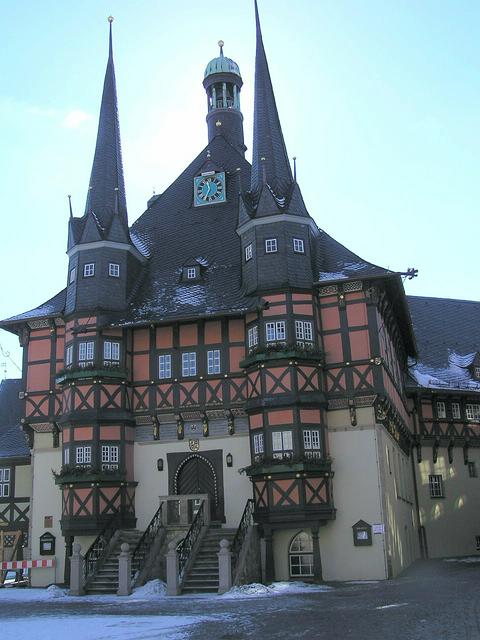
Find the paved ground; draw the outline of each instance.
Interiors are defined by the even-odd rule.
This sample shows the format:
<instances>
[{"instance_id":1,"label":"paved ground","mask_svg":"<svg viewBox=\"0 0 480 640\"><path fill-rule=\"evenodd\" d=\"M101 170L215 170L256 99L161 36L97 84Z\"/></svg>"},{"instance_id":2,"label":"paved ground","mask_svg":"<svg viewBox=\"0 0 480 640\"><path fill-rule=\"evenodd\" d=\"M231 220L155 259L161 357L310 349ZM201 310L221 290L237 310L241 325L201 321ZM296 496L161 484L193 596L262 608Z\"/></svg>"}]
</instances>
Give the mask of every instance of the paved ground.
<instances>
[{"instance_id":1,"label":"paved ground","mask_svg":"<svg viewBox=\"0 0 480 640\"><path fill-rule=\"evenodd\" d=\"M334 584L332 591L233 600L181 597L156 600L111 602L58 599L41 602L27 602L24 607L15 608L3 601L0 593L0 623L11 622L13 618L35 616L40 625L42 616L72 617L72 623L79 616L125 616L137 618L140 624L142 616L207 616L193 625L182 629L181 637L190 640L304 639L323 640L480 640L480 563L458 563L429 561L415 565L398 578L387 582L355 584ZM160 634L142 636L135 633L135 637L161 638L166 637Z\"/></svg>"}]
</instances>

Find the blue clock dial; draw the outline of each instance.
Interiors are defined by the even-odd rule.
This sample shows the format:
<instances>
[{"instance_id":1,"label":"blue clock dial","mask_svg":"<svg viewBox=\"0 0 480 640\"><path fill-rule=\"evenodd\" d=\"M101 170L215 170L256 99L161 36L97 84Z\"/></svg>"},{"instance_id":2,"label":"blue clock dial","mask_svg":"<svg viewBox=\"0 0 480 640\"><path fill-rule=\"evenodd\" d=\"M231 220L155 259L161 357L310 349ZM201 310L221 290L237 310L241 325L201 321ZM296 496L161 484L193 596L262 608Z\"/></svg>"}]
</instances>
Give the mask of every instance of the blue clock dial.
<instances>
[{"instance_id":1,"label":"blue clock dial","mask_svg":"<svg viewBox=\"0 0 480 640\"><path fill-rule=\"evenodd\" d=\"M199 206L212 203L225 201L225 176L224 172L216 173L217 174L205 175L196 177L194 182L195 196L195 205Z\"/></svg>"}]
</instances>

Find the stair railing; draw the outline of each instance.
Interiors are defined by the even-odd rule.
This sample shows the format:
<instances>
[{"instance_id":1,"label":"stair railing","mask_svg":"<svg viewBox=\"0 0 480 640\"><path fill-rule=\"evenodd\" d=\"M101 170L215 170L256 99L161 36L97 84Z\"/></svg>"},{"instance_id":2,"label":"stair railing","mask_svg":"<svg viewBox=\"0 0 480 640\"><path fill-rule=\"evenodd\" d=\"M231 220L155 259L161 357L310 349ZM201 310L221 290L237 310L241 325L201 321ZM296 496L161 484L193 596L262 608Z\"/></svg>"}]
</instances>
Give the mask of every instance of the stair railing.
<instances>
[{"instance_id":1,"label":"stair railing","mask_svg":"<svg viewBox=\"0 0 480 640\"><path fill-rule=\"evenodd\" d=\"M135 576L140 574L145 565L148 553L151 546L155 540L163 522L162 516L163 500L160 505L142 536L136 546L132 554L132 579L135 579Z\"/></svg>"},{"instance_id":2,"label":"stair railing","mask_svg":"<svg viewBox=\"0 0 480 640\"><path fill-rule=\"evenodd\" d=\"M177 549L178 556L179 578L180 583L182 582L188 562L200 534L205 524L205 500L203 500L194 518L187 534L183 540L182 540Z\"/></svg>"},{"instance_id":3,"label":"stair railing","mask_svg":"<svg viewBox=\"0 0 480 640\"><path fill-rule=\"evenodd\" d=\"M116 511L107 522L86 553L84 559L84 572L85 584L95 575L102 560L106 557L110 542L118 528L120 521L120 512Z\"/></svg>"},{"instance_id":4,"label":"stair railing","mask_svg":"<svg viewBox=\"0 0 480 640\"><path fill-rule=\"evenodd\" d=\"M234 570L238 561L239 556L249 528L253 523L254 503L254 499L248 499L245 506L243 514L236 532L231 546L232 558L232 569Z\"/></svg>"}]
</instances>

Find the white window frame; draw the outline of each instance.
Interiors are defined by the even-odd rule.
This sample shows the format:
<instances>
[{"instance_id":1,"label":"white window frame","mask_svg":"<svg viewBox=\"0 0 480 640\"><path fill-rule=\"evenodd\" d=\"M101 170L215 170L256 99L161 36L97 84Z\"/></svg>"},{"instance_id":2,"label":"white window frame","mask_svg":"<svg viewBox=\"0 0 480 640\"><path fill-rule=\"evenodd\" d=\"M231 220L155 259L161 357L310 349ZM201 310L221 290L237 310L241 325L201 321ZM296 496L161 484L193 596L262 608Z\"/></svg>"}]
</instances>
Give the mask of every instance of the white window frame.
<instances>
[{"instance_id":1,"label":"white window frame","mask_svg":"<svg viewBox=\"0 0 480 640\"><path fill-rule=\"evenodd\" d=\"M321 453L321 435L319 429L303 429L303 442L305 455L307 458L311 458L320 459L322 454Z\"/></svg>"},{"instance_id":2,"label":"white window frame","mask_svg":"<svg viewBox=\"0 0 480 640\"><path fill-rule=\"evenodd\" d=\"M69 279L69 284L71 284L75 282L76 281L76 277L77 267L75 266L70 270Z\"/></svg>"},{"instance_id":3,"label":"white window frame","mask_svg":"<svg viewBox=\"0 0 480 640\"><path fill-rule=\"evenodd\" d=\"M0 497L10 497L11 468L0 468Z\"/></svg>"},{"instance_id":4,"label":"white window frame","mask_svg":"<svg viewBox=\"0 0 480 640\"><path fill-rule=\"evenodd\" d=\"M159 367L159 379L167 379L172 377L172 359L171 354L161 354L158 359Z\"/></svg>"},{"instance_id":5,"label":"white window frame","mask_svg":"<svg viewBox=\"0 0 480 640\"><path fill-rule=\"evenodd\" d=\"M442 419L446 419L446 403L443 401L437 401L436 404L436 410L437 418Z\"/></svg>"},{"instance_id":6,"label":"white window frame","mask_svg":"<svg viewBox=\"0 0 480 640\"><path fill-rule=\"evenodd\" d=\"M253 348L258 345L259 337L258 329L258 325L254 325L248 329L248 347L249 349Z\"/></svg>"},{"instance_id":7,"label":"white window frame","mask_svg":"<svg viewBox=\"0 0 480 640\"><path fill-rule=\"evenodd\" d=\"M245 256L245 262L246 262L250 261L253 257L253 245L254 244L250 243L249 244L245 246L244 252Z\"/></svg>"},{"instance_id":8,"label":"white window frame","mask_svg":"<svg viewBox=\"0 0 480 640\"><path fill-rule=\"evenodd\" d=\"M476 365L474 367L474 377L478 379L480 379L480 366Z\"/></svg>"},{"instance_id":9,"label":"white window frame","mask_svg":"<svg viewBox=\"0 0 480 640\"><path fill-rule=\"evenodd\" d=\"M85 263L83 267L83 277L93 277L95 274L95 263Z\"/></svg>"},{"instance_id":10,"label":"white window frame","mask_svg":"<svg viewBox=\"0 0 480 640\"><path fill-rule=\"evenodd\" d=\"M86 366L87 363L92 363L94 359L94 355L95 351L94 346L94 341L87 341L78 343L78 356L79 366L82 367Z\"/></svg>"},{"instance_id":11,"label":"white window frame","mask_svg":"<svg viewBox=\"0 0 480 640\"><path fill-rule=\"evenodd\" d=\"M120 278L120 264L118 263L114 263L110 262L109 264L109 268L108 273L110 277Z\"/></svg>"},{"instance_id":12,"label":"white window frame","mask_svg":"<svg viewBox=\"0 0 480 640\"><path fill-rule=\"evenodd\" d=\"M293 238L293 249L294 253L304 254L305 253L304 240L299 238Z\"/></svg>"},{"instance_id":13,"label":"white window frame","mask_svg":"<svg viewBox=\"0 0 480 640\"><path fill-rule=\"evenodd\" d=\"M278 252L278 245L277 238L268 238L266 239L265 240L265 253L274 253Z\"/></svg>"},{"instance_id":14,"label":"white window frame","mask_svg":"<svg viewBox=\"0 0 480 640\"><path fill-rule=\"evenodd\" d=\"M75 450L75 456L76 464L79 465L87 464L91 464L91 449L92 449L90 445L86 446L77 446Z\"/></svg>"},{"instance_id":15,"label":"white window frame","mask_svg":"<svg viewBox=\"0 0 480 640\"><path fill-rule=\"evenodd\" d=\"M292 430L285 430L281 431L272 431L272 446L273 458L279 458L277 459L287 458L291 458L293 453L293 435Z\"/></svg>"},{"instance_id":16,"label":"white window frame","mask_svg":"<svg viewBox=\"0 0 480 640\"><path fill-rule=\"evenodd\" d=\"M302 341L313 342L313 324L311 321L295 320L295 334L297 342Z\"/></svg>"},{"instance_id":17,"label":"white window frame","mask_svg":"<svg viewBox=\"0 0 480 640\"><path fill-rule=\"evenodd\" d=\"M69 446L68 446L64 448L63 455L63 461L64 465L69 465L70 463L70 450Z\"/></svg>"},{"instance_id":18,"label":"white window frame","mask_svg":"<svg viewBox=\"0 0 480 640\"><path fill-rule=\"evenodd\" d=\"M443 478L441 474L430 474L429 477L429 489L431 498L443 498L444 496Z\"/></svg>"},{"instance_id":19,"label":"white window frame","mask_svg":"<svg viewBox=\"0 0 480 640\"><path fill-rule=\"evenodd\" d=\"M187 377L191 377L196 375L197 373L196 356L196 352L182 352L182 376Z\"/></svg>"},{"instance_id":20,"label":"white window frame","mask_svg":"<svg viewBox=\"0 0 480 640\"><path fill-rule=\"evenodd\" d=\"M103 352L104 364L120 363L120 343L115 341L105 340L103 346Z\"/></svg>"},{"instance_id":21,"label":"white window frame","mask_svg":"<svg viewBox=\"0 0 480 640\"><path fill-rule=\"evenodd\" d=\"M286 323L283 319L282 321L278 321L270 322L265 323L265 336L267 342L285 341L286 337Z\"/></svg>"},{"instance_id":22,"label":"white window frame","mask_svg":"<svg viewBox=\"0 0 480 640\"><path fill-rule=\"evenodd\" d=\"M73 344L71 344L66 347L65 352L65 366L68 367L72 365L73 363Z\"/></svg>"},{"instance_id":23,"label":"white window frame","mask_svg":"<svg viewBox=\"0 0 480 640\"><path fill-rule=\"evenodd\" d=\"M264 454L264 435L263 433L253 434L253 442L254 454L260 455L259 454Z\"/></svg>"},{"instance_id":24,"label":"white window frame","mask_svg":"<svg viewBox=\"0 0 480 640\"><path fill-rule=\"evenodd\" d=\"M195 267L187 267L186 271L186 275L187 279L195 279L197 276L197 268Z\"/></svg>"},{"instance_id":25,"label":"white window frame","mask_svg":"<svg viewBox=\"0 0 480 640\"><path fill-rule=\"evenodd\" d=\"M460 403L456 402L452 402L451 404L452 418L455 419L461 419L461 408Z\"/></svg>"},{"instance_id":26,"label":"white window frame","mask_svg":"<svg viewBox=\"0 0 480 640\"><path fill-rule=\"evenodd\" d=\"M118 469L119 465L119 445L101 445L101 456L102 470L113 470Z\"/></svg>"},{"instance_id":27,"label":"white window frame","mask_svg":"<svg viewBox=\"0 0 480 640\"><path fill-rule=\"evenodd\" d=\"M220 349L216 349L207 351L207 374L219 374L221 370L220 353Z\"/></svg>"},{"instance_id":28,"label":"white window frame","mask_svg":"<svg viewBox=\"0 0 480 640\"><path fill-rule=\"evenodd\" d=\"M468 403L465 406L466 419L469 421L480 421L480 404Z\"/></svg>"}]
</instances>

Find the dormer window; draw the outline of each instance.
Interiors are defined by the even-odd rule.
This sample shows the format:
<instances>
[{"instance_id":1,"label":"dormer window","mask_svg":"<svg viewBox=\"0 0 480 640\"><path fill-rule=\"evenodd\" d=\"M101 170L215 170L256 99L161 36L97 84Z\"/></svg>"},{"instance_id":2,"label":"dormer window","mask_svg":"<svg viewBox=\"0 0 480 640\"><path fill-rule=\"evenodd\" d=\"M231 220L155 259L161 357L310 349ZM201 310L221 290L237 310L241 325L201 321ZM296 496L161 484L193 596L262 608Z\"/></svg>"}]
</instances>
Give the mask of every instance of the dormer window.
<instances>
[{"instance_id":1,"label":"dormer window","mask_svg":"<svg viewBox=\"0 0 480 640\"><path fill-rule=\"evenodd\" d=\"M190 280L195 279L198 277L197 272L197 268L195 267L187 267L186 272L186 278Z\"/></svg>"},{"instance_id":2,"label":"dormer window","mask_svg":"<svg viewBox=\"0 0 480 640\"><path fill-rule=\"evenodd\" d=\"M109 276L119 278L120 276L120 265L117 263L109 263Z\"/></svg>"},{"instance_id":3,"label":"dormer window","mask_svg":"<svg viewBox=\"0 0 480 640\"><path fill-rule=\"evenodd\" d=\"M303 239L295 238L293 238L293 247L294 253L297 253L304 254L305 252Z\"/></svg>"},{"instance_id":4,"label":"dormer window","mask_svg":"<svg viewBox=\"0 0 480 640\"><path fill-rule=\"evenodd\" d=\"M269 239L265 239L265 252L268 253L274 253L278 251L277 240L276 238L267 238Z\"/></svg>"},{"instance_id":5,"label":"dormer window","mask_svg":"<svg viewBox=\"0 0 480 640\"><path fill-rule=\"evenodd\" d=\"M75 265L70 271L69 278L69 284L71 284L75 282L76 278L77 269Z\"/></svg>"},{"instance_id":6,"label":"dormer window","mask_svg":"<svg viewBox=\"0 0 480 640\"><path fill-rule=\"evenodd\" d=\"M95 274L95 263L88 263L84 265L83 271L83 275L85 278L88 277L93 277Z\"/></svg>"},{"instance_id":7,"label":"dormer window","mask_svg":"<svg viewBox=\"0 0 480 640\"><path fill-rule=\"evenodd\" d=\"M474 366L474 376L475 378L480 380L480 366Z\"/></svg>"}]
</instances>

